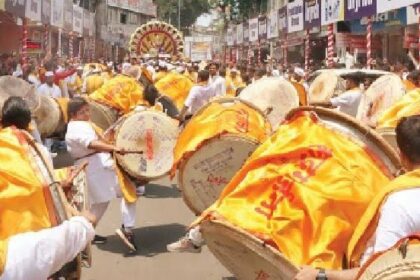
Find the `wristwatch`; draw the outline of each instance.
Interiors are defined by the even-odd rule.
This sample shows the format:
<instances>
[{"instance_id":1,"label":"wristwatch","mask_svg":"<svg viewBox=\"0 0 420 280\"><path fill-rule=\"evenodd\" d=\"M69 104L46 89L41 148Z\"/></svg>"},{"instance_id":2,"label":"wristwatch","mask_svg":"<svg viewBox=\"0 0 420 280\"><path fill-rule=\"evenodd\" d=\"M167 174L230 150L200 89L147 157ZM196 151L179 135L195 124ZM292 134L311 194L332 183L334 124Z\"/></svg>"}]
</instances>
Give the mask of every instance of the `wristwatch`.
<instances>
[{"instance_id":1,"label":"wristwatch","mask_svg":"<svg viewBox=\"0 0 420 280\"><path fill-rule=\"evenodd\" d=\"M328 278L326 274L325 269L319 269L316 279L317 280L328 280Z\"/></svg>"}]
</instances>

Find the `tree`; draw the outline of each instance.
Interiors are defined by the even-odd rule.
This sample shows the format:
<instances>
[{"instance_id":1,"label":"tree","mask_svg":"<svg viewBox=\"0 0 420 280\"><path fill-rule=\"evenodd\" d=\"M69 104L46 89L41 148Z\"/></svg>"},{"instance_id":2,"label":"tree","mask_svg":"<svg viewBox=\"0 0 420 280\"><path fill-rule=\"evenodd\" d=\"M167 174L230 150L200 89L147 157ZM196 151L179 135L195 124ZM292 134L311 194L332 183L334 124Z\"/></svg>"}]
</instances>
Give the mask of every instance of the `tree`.
<instances>
[{"instance_id":1,"label":"tree","mask_svg":"<svg viewBox=\"0 0 420 280\"><path fill-rule=\"evenodd\" d=\"M180 0L181 6L181 12L180 23L182 31L187 31L190 26L195 23L196 19L201 15L209 11L210 7L208 0ZM163 21L169 22L177 27L178 25L178 0L154 0L157 6L158 14L158 18Z\"/></svg>"}]
</instances>

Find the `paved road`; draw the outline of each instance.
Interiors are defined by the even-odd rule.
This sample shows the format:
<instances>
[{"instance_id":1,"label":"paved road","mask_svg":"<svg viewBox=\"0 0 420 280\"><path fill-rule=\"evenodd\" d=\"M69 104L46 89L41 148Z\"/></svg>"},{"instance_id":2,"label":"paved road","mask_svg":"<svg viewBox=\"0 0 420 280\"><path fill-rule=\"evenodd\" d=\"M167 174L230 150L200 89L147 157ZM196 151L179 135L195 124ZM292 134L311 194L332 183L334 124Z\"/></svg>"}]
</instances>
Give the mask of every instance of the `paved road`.
<instances>
[{"instance_id":1,"label":"paved road","mask_svg":"<svg viewBox=\"0 0 420 280\"><path fill-rule=\"evenodd\" d=\"M134 256L125 255L126 250L123 244L114 234L115 229L120 226L120 220L119 201L113 201L97 229L97 233L108 237L108 243L104 245L93 246L93 268L83 270L83 279L93 280L112 279L123 279L127 280L142 279L165 280L169 279L196 280L213 280L232 279L230 274L205 247L201 254L181 253L167 253L166 245L176 240L185 234L185 227L194 219L194 215L184 204L181 195L174 185L173 186L167 178L147 186L146 196L139 199L137 209L137 227L135 231L136 237L139 247L139 252Z\"/></svg>"}]
</instances>

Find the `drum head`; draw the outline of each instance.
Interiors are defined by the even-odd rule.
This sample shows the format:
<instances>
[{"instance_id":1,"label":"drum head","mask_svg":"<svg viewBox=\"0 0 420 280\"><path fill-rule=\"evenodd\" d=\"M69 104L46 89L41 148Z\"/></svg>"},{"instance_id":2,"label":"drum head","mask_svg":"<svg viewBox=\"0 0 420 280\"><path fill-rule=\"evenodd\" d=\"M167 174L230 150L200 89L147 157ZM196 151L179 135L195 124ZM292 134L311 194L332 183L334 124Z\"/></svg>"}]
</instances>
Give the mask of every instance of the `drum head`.
<instances>
[{"instance_id":1,"label":"drum head","mask_svg":"<svg viewBox=\"0 0 420 280\"><path fill-rule=\"evenodd\" d=\"M163 113L149 110L134 113L126 118L118 129L115 143L118 148L122 148L131 151L143 151L143 154L135 154L117 155L117 161L126 172L135 178L152 180L165 176L171 169L173 162L173 150L175 146L178 134L178 127L175 121Z\"/></svg>"},{"instance_id":2,"label":"drum head","mask_svg":"<svg viewBox=\"0 0 420 280\"><path fill-rule=\"evenodd\" d=\"M178 183L182 191L184 200L189 208L197 215L201 213L216 201L223 189L257 147L259 143L251 139L239 136L226 134L209 140L205 142L193 153L186 159L182 163L179 169Z\"/></svg>"},{"instance_id":3,"label":"drum head","mask_svg":"<svg viewBox=\"0 0 420 280\"><path fill-rule=\"evenodd\" d=\"M310 103L327 101L334 96L340 94L345 91L345 87L344 80L340 77L333 71L326 71L317 76L312 83L309 88L308 95L308 99Z\"/></svg>"},{"instance_id":4,"label":"drum head","mask_svg":"<svg viewBox=\"0 0 420 280\"><path fill-rule=\"evenodd\" d=\"M293 278L299 270L274 248L266 244L257 238L246 232L229 224L219 221L213 220L203 222L200 226L203 235L210 250L216 257L230 272L234 274L236 278L243 280L266 279L289 280Z\"/></svg>"},{"instance_id":5,"label":"drum head","mask_svg":"<svg viewBox=\"0 0 420 280\"><path fill-rule=\"evenodd\" d=\"M91 121L99 127L104 130L108 129L109 127L117 121L118 117L118 112L114 109L110 107L106 106L94 101L90 100L89 99L89 104L91 117Z\"/></svg>"},{"instance_id":6,"label":"drum head","mask_svg":"<svg viewBox=\"0 0 420 280\"><path fill-rule=\"evenodd\" d=\"M0 79L0 110L3 106L3 104L7 99L8 97L13 96L18 96L24 98L30 109L34 114L40 105L40 101L39 96L35 91L35 87L22 79L11 76L2 76Z\"/></svg>"},{"instance_id":7,"label":"drum head","mask_svg":"<svg viewBox=\"0 0 420 280\"><path fill-rule=\"evenodd\" d=\"M55 132L59 126L62 119L61 110L57 102L52 98L47 96L41 95L40 98L40 105L34 117L37 124L38 129L42 137L47 137L51 135Z\"/></svg>"},{"instance_id":8,"label":"drum head","mask_svg":"<svg viewBox=\"0 0 420 280\"><path fill-rule=\"evenodd\" d=\"M285 116L290 110L299 106L299 96L294 86L289 82L281 78L264 78L248 86L240 93L239 98L246 101L250 102L264 112L271 107L273 111L267 115L267 116L274 129L283 121Z\"/></svg>"},{"instance_id":9,"label":"drum head","mask_svg":"<svg viewBox=\"0 0 420 280\"><path fill-rule=\"evenodd\" d=\"M404 259L402 255L401 251L397 248L388 251L377 257L371 262L368 261L367 266L362 268L362 272L358 279L359 280L420 280L420 265L418 261L420 254L420 244L409 244L407 247L407 253Z\"/></svg>"},{"instance_id":10,"label":"drum head","mask_svg":"<svg viewBox=\"0 0 420 280\"><path fill-rule=\"evenodd\" d=\"M403 82L397 75L391 74L382 76L373 82L371 86L367 90L362 97L358 110L357 118L364 123L369 123L376 124L379 117L383 114L385 110L389 108L397 102L405 93L405 88Z\"/></svg>"},{"instance_id":11,"label":"drum head","mask_svg":"<svg viewBox=\"0 0 420 280\"><path fill-rule=\"evenodd\" d=\"M287 115L286 119L301 111L311 111L315 113L328 127L348 135L353 138L358 140L366 145L369 150L371 156L375 157L378 164L386 168L391 174L395 176L399 174L401 169L402 169L398 154L396 152L376 131L366 126L361 125L357 120L343 113L328 109L317 107L309 107L301 107L293 110Z\"/></svg>"}]
</instances>

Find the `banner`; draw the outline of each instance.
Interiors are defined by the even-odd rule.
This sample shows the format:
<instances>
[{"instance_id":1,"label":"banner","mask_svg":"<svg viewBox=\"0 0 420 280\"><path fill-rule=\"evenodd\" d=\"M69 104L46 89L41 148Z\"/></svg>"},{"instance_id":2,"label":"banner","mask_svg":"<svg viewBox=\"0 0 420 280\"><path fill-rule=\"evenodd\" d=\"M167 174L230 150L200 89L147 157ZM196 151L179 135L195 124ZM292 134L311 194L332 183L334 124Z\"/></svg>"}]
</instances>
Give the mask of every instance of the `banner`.
<instances>
[{"instance_id":1,"label":"banner","mask_svg":"<svg viewBox=\"0 0 420 280\"><path fill-rule=\"evenodd\" d=\"M41 5L41 0L27 0L26 5L25 13L25 17L33 21L41 22L41 11L42 10Z\"/></svg>"},{"instance_id":2,"label":"banner","mask_svg":"<svg viewBox=\"0 0 420 280\"><path fill-rule=\"evenodd\" d=\"M371 16L376 14L376 10L377 0L346 0L345 3L345 20L354 20L359 19L363 17L366 17Z\"/></svg>"},{"instance_id":3,"label":"banner","mask_svg":"<svg viewBox=\"0 0 420 280\"><path fill-rule=\"evenodd\" d=\"M90 14L88 10L83 9L83 34L87 36L89 35L90 31L90 25L91 21L90 18Z\"/></svg>"},{"instance_id":4,"label":"banner","mask_svg":"<svg viewBox=\"0 0 420 280\"><path fill-rule=\"evenodd\" d=\"M372 28L373 31L378 31L382 30L387 27L396 26L405 26L407 21L407 16L406 9L400 9L391 12L383 13L377 15L373 17L373 21ZM352 33L366 33L366 27L369 19L365 17L359 20L355 20L350 22L350 29Z\"/></svg>"},{"instance_id":5,"label":"banner","mask_svg":"<svg viewBox=\"0 0 420 280\"><path fill-rule=\"evenodd\" d=\"M55 26L59 28L63 28L64 24L64 0L53 0L51 3L51 25Z\"/></svg>"},{"instance_id":6,"label":"banner","mask_svg":"<svg viewBox=\"0 0 420 280\"><path fill-rule=\"evenodd\" d=\"M344 21L344 0L321 0L321 23L322 25L326 25L340 21Z\"/></svg>"},{"instance_id":7,"label":"banner","mask_svg":"<svg viewBox=\"0 0 420 280\"><path fill-rule=\"evenodd\" d=\"M418 4L419 2L419 0L378 0L377 3L377 13L381 13L392 10L398 9L402 7L406 7L411 5Z\"/></svg>"},{"instance_id":8,"label":"banner","mask_svg":"<svg viewBox=\"0 0 420 280\"><path fill-rule=\"evenodd\" d=\"M418 6L409 6L406 8L407 18L407 25L416 24L418 23L418 19L420 15L420 5L416 5Z\"/></svg>"},{"instance_id":9,"label":"banner","mask_svg":"<svg viewBox=\"0 0 420 280\"><path fill-rule=\"evenodd\" d=\"M73 31L81 35L83 35L83 8L82 8L77 5L73 5Z\"/></svg>"},{"instance_id":10,"label":"banner","mask_svg":"<svg viewBox=\"0 0 420 280\"><path fill-rule=\"evenodd\" d=\"M236 26L237 38L237 44L239 45L243 43L244 42L243 38L244 40L243 28L243 24L241 23Z\"/></svg>"},{"instance_id":11,"label":"banner","mask_svg":"<svg viewBox=\"0 0 420 280\"><path fill-rule=\"evenodd\" d=\"M21 17L25 17L25 0L6 0L5 3L5 10L16 16Z\"/></svg>"},{"instance_id":12,"label":"banner","mask_svg":"<svg viewBox=\"0 0 420 280\"><path fill-rule=\"evenodd\" d=\"M285 7L280 8L278 12L278 24L279 32L283 33L287 33L287 6L283 6Z\"/></svg>"},{"instance_id":13,"label":"banner","mask_svg":"<svg viewBox=\"0 0 420 280\"><path fill-rule=\"evenodd\" d=\"M41 20L43 24L50 24L51 20L51 9L52 11L51 4L51 0L42 0Z\"/></svg>"},{"instance_id":14,"label":"banner","mask_svg":"<svg viewBox=\"0 0 420 280\"><path fill-rule=\"evenodd\" d=\"M263 40L267 39L267 18L265 17L260 17L258 20L258 39Z\"/></svg>"},{"instance_id":15,"label":"banner","mask_svg":"<svg viewBox=\"0 0 420 280\"><path fill-rule=\"evenodd\" d=\"M96 28L95 17L96 19L95 13L90 13L90 21L89 36L91 36L91 37L96 35Z\"/></svg>"},{"instance_id":16,"label":"banner","mask_svg":"<svg viewBox=\"0 0 420 280\"><path fill-rule=\"evenodd\" d=\"M278 11L274 11L270 13L268 20L267 37L268 39L277 38L279 34L278 21Z\"/></svg>"},{"instance_id":17,"label":"banner","mask_svg":"<svg viewBox=\"0 0 420 280\"><path fill-rule=\"evenodd\" d=\"M258 41L259 29L258 18L254 18L249 20L249 40L250 42L254 42Z\"/></svg>"},{"instance_id":18,"label":"banner","mask_svg":"<svg viewBox=\"0 0 420 280\"><path fill-rule=\"evenodd\" d=\"M73 6L72 1L65 1L64 4L64 30L69 32L72 31L73 27Z\"/></svg>"},{"instance_id":19,"label":"banner","mask_svg":"<svg viewBox=\"0 0 420 280\"><path fill-rule=\"evenodd\" d=\"M321 24L321 9L320 0L304 0L304 28L306 29L310 29L314 27L319 27Z\"/></svg>"},{"instance_id":20,"label":"banner","mask_svg":"<svg viewBox=\"0 0 420 280\"><path fill-rule=\"evenodd\" d=\"M231 25L229 28L228 26L226 37L226 41L228 46L232 46L234 45L233 32L233 28Z\"/></svg>"},{"instance_id":21,"label":"banner","mask_svg":"<svg viewBox=\"0 0 420 280\"><path fill-rule=\"evenodd\" d=\"M249 42L249 23L247 22L246 21L243 25L243 40L245 43Z\"/></svg>"},{"instance_id":22,"label":"banner","mask_svg":"<svg viewBox=\"0 0 420 280\"><path fill-rule=\"evenodd\" d=\"M303 21L304 21L303 10L303 0L295 0L294 2L290 3L287 4L288 27L288 33L295 32L303 30L304 26Z\"/></svg>"}]
</instances>

